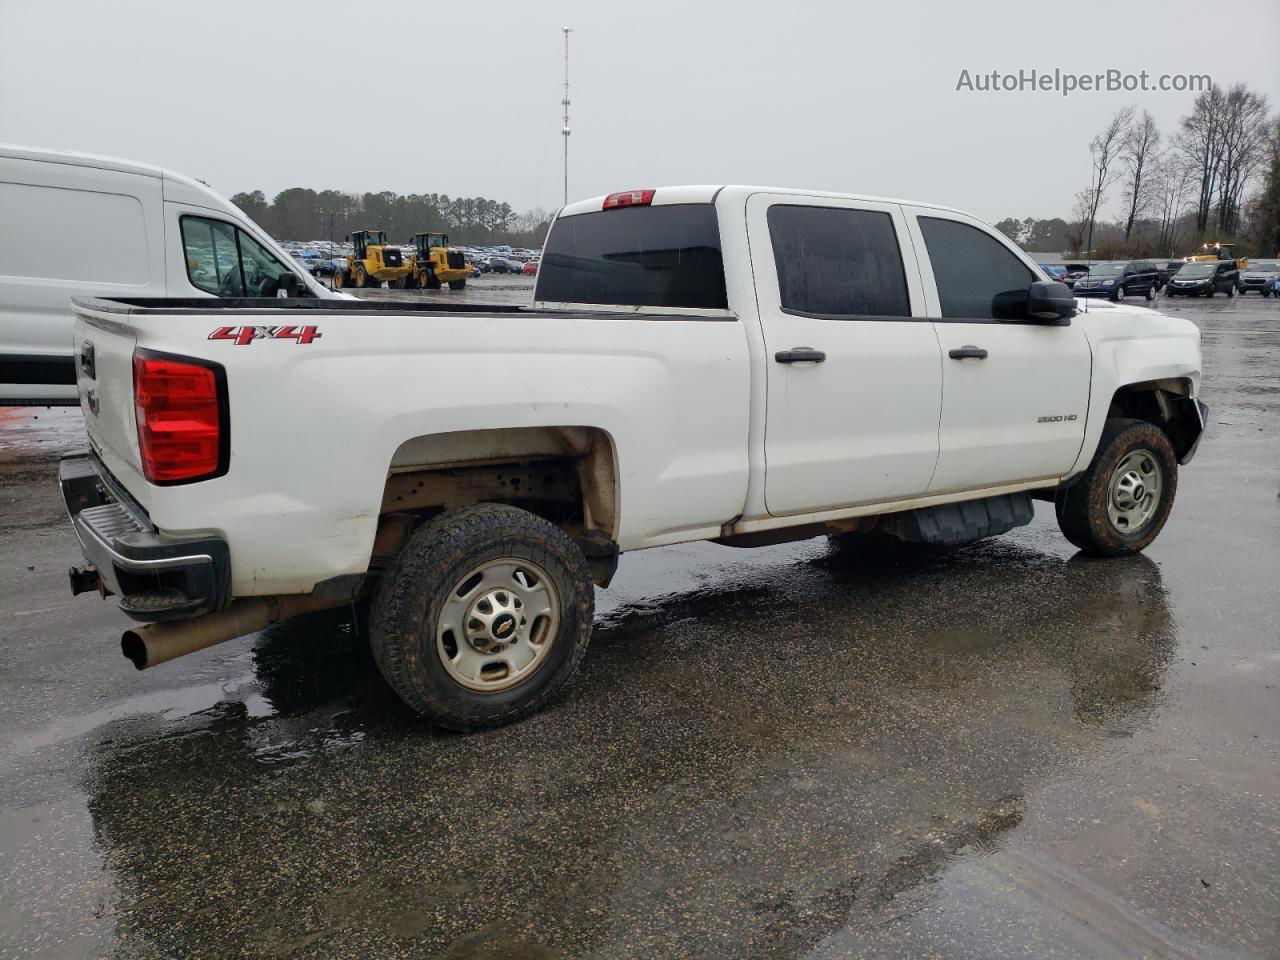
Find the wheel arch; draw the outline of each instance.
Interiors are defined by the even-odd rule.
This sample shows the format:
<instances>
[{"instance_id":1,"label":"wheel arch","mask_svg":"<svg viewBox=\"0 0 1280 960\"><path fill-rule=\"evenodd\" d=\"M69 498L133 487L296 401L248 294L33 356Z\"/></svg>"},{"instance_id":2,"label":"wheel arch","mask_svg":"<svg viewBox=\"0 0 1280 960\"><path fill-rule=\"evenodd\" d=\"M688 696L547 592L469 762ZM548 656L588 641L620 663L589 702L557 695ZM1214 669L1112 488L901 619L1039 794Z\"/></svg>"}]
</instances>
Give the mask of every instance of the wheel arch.
<instances>
[{"instance_id":1,"label":"wheel arch","mask_svg":"<svg viewBox=\"0 0 1280 960\"><path fill-rule=\"evenodd\" d=\"M1106 414L1107 418L1122 417L1143 420L1161 428L1169 438L1179 463L1185 464L1193 456L1204 429L1202 406L1195 396L1195 384L1187 376L1142 381L1121 385L1113 393Z\"/></svg>"},{"instance_id":2,"label":"wheel arch","mask_svg":"<svg viewBox=\"0 0 1280 960\"><path fill-rule=\"evenodd\" d=\"M598 583L606 585L616 566L620 508L618 461L615 439L600 427L575 425L479 429L419 435L401 442L389 462L379 510L378 532L373 546L371 567L378 566L379 558L394 553L416 524L443 511L478 503L503 503L521 507L558 525L576 541L587 556Z\"/></svg>"}]
</instances>

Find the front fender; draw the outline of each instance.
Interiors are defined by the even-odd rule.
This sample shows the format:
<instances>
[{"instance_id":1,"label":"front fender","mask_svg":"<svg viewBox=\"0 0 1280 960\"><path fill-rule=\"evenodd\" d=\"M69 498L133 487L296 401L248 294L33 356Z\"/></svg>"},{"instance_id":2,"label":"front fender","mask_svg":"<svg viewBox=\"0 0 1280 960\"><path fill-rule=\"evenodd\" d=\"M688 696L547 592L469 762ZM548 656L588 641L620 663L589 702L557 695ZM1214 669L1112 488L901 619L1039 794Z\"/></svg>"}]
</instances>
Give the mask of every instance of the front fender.
<instances>
[{"instance_id":1,"label":"front fender","mask_svg":"<svg viewBox=\"0 0 1280 960\"><path fill-rule=\"evenodd\" d=\"M1171 394L1174 402L1187 402L1187 411L1170 415L1180 419L1191 418L1195 423L1188 426L1186 440L1177 444L1180 460L1186 463L1194 453L1204 429L1204 405L1199 402L1202 361L1199 329L1189 321L1163 315L1141 308L1120 307L1080 314L1092 349L1092 369L1088 416L1082 447L1069 475L1074 475L1086 469L1094 456L1103 428L1118 394L1128 389L1154 391L1157 386Z\"/></svg>"}]
</instances>

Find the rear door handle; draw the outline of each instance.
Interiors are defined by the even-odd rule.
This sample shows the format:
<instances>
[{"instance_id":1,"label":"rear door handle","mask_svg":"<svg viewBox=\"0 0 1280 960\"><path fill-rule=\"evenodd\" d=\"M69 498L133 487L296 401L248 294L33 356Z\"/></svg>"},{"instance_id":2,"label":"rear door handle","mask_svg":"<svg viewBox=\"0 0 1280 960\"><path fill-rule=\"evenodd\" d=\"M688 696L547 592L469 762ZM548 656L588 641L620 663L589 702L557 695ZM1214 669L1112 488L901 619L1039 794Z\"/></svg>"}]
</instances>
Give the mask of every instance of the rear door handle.
<instances>
[{"instance_id":1,"label":"rear door handle","mask_svg":"<svg viewBox=\"0 0 1280 960\"><path fill-rule=\"evenodd\" d=\"M775 352L775 361L779 363L790 363L809 362L820 363L826 360L825 352L807 347L799 347L789 350Z\"/></svg>"},{"instance_id":2,"label":"rear door handle","mask_svg":"<svg viewBox=\"0 0 1280 960\"><path fill-rule=\"evenodd\" d=\"M949 357L953 359L964 359L968 358L979 359L984 359L988 357L988 350L972 345L966 345L949 351Z\"/></svg>"}]
</instances>

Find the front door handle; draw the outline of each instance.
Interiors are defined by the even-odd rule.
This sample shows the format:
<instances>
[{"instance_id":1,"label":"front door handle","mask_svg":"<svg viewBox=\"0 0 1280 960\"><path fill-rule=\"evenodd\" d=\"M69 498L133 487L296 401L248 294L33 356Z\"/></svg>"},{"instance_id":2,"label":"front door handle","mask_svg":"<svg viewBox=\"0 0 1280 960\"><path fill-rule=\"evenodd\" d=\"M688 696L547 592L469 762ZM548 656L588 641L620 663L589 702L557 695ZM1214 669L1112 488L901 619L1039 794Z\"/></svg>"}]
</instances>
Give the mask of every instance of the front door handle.
<instances>
[{"instance_id":1,"label":"front door handle","mask_svg":"<svg viewBox=\"0 0 1280 960\"><path fill-rule=\"evenodd\" d=\"M792 363L809 362L820 363L826 360L825 352L807 347L799 347L789 350L775 352L775 361L779 363Z\"/></svg>"},{"instance_id":2,"label":"front door handle","mask_svg":"<svg viewBox=\"0 0 1280 960\"><path fill-rule=\"evenodd\" d=\"M988 357L988 350L972 345L966 345L949 351L949 357L953 359L964 359L968 358L979 359L984 359Z\"/></svg>"}]
</instances>

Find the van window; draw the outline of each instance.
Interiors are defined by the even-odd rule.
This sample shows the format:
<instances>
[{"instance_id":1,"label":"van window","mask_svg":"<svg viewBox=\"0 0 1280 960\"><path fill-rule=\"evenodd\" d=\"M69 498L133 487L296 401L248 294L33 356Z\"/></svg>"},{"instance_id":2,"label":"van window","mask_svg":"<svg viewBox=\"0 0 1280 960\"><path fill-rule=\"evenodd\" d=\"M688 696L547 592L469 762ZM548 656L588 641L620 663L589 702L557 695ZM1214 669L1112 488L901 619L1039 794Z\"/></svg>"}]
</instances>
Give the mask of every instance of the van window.
<instances>
[{"instance_id":1,"label":"van window","mask_svg":"<svg viewBox=\"0 0 1280 960\"><path fill-rule=\"evenodd\" d=\"M1025 318L1029 285L1037 278L1014 254L988 234L970 225L947 219L918 217L932 267L944 318L1013 320Z\"/></svg>"},{"instance_id":2,"label":"van window","mask_svg":"<svg viewBox=\"0 0 1280 960\"><path fill-rule=\"evenodd\" d=\"M5 182L0 182L0 274L14 277L81 281L144 286L150 279L148 244L143 208L138 198L129 195Z\"/></svg>"},{"instance_id":3,"label":"van window","mask_svg":"<svg viewBox=\"0 0 1280 960\"><path fill-rule=\"evenodd\" d=\"M727 308L727 298L716 211L709 203L618 208L556 219L550 233L537 276L535 301L683 308Z\"/></svg>"},{"instance_id":4,"label":"van window","mask_svg":"<svg viewBox=\"0 0 1280 960\"><path fill-rule=\"evenodd\" d=\"M833 319L868 316L909 317L911 310L900 249L890 215L886 212L814 206L777 204L770 207L767 215L778 279L782 311Z\"/></svg>"},{"instance_id":5,"label":"van window","mask_svg":"<svg viewBox=\"0 0 1280 960\"><path fill-rule=\"evenodd\" d=\"M182 216L180 220L187 274L192 285L201 290L223 297L275 297L281 276L293 273L248 233L225 221L193 216Z\"/></svg>"}]
</instances>

